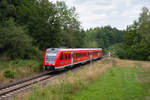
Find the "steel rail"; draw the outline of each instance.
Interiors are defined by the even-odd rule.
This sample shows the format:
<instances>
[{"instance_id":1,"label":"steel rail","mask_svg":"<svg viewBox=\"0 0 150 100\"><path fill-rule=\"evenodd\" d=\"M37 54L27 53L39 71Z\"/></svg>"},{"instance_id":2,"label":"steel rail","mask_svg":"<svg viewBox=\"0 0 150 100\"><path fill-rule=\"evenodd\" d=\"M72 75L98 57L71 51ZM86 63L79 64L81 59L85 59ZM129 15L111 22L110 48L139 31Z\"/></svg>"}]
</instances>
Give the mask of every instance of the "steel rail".
<instances>
[{"instance_id":1,"label":"steel rail","mask_svg":"<svg viewBox=\"0 0 150 100\"><path fill-rule=\"evenodd\" d=\"M8 100L3 98L7 97L6 96L6 95L21 89L25 87L27 87L31 85L35 84L39 82L41 82L50 78L57 75L57 74L52 75L50 73L54 72L52 71L48 72L46 72L36 75L32 77L27 78L22 80L16 81L5 85L1 85L0 88L0 100ZM65 72L67 71L62 71ZM49 73L50 75L48 75ZM46 76L47 75L49 76Z\"/></svg>"},{"instance_id":2,"label":"steel rail","mask_svg":"<svg viewBox=\"0 0 150 100\"><path fill-rule=\"evenodd\" d=\"M52 72L44 72L39 74L38 74L31 77L28 77L20 80L16 80L16 81L5 84L0 85L0 90L13 86L19 84L29 81L35 79L44 75L46 75Z\"/></svg>"}]
</instances>

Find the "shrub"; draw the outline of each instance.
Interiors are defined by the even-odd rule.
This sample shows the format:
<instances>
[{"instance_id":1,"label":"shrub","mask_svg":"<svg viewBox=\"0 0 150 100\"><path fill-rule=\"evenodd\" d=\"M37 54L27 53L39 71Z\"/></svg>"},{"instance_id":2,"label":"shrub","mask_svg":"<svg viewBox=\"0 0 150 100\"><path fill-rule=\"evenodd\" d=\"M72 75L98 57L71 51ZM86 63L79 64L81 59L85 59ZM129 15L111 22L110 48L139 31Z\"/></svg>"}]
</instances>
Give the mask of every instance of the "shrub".
<instances>
[{"instance_id":1,"label":"shrub","mask_svg":"<svg viewBox=\"0 0 150 100\"><path fill-rule=\"evenodd\" d=\"M15 72L14 72L10 70L5 70L3 73L6 78L11 78L12 80L15 76Z\"/></svg>"},{"instance_id":2,"label":"shrub","mask_svg":"<svg viewBox=\"0 0 150 100\"><path fill-rule=\"evenodd\" d=\"M31 66L34 68L32 68L34 72L39 72L43 71L43 66L42 68L43 64L41 63Z\"/></svg>"}]
</instances>

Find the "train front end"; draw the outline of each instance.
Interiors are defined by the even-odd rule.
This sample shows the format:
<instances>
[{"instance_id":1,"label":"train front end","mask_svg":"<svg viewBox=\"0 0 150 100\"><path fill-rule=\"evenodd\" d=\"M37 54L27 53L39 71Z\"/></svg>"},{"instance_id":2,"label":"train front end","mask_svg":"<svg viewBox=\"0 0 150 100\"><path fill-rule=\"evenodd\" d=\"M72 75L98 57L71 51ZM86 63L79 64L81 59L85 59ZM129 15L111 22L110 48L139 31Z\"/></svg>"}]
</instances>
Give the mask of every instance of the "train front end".
<instances>
[{"instance_id":1,"label":"train front end","mask_svg":"<svg viewBox=\"0 0 150 100\"><path fill-rule=\"evenodd\" d=\"M46 50L44 56L44 60L43 65L44 69L48 71L55 70L55 64L57 56L58 50L57 48L50 48Z\"/></svg>"}]
</instances>

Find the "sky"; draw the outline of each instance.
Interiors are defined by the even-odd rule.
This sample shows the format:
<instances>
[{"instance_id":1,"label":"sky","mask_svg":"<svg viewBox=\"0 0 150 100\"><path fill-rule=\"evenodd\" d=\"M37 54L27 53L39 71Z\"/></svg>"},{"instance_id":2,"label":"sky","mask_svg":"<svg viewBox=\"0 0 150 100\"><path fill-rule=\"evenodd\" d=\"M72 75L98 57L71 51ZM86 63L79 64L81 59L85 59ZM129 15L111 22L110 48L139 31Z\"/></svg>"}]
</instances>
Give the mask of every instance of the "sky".
<instances>
[{"instance_id":1,"label":"sky","mask_svg":"<svg viewBox=\"0 0 150 100\"><path fill-rule=\"evenodd\" d=\"M150 0L48 0L54 2L59 1L65 1L68 6L69 7L73 7L73 5L76 9L76 13L80 14L79 15L79 20L81 23L82 28L87 29L91 28L104 26L109 25L110 25L119 29L126 29L127 25L131 25L135 19L136 20L137 20L141 11L142 7L146 7L150 9Z\"/></svg>"}]
</instances>

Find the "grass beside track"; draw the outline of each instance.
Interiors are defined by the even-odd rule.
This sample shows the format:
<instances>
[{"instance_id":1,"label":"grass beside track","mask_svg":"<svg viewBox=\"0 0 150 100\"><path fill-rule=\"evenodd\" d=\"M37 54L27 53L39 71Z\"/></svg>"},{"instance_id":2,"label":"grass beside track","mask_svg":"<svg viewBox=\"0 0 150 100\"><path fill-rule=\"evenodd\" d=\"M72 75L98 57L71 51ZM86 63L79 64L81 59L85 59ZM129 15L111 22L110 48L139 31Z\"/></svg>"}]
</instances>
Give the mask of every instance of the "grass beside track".
<instances>
[{"instance_id":1,"label":"grass beside track","mask_svg":"<svg viewBox=\"0 0 150 100\"><path fill-rule=\"evenodd\" d=\"M108 59L104 60L99 62L101 63L96 64L91 67L86 67L77 72L67 72L67 75L63 78L55 81L51 81L50 85L49 85L42 89L38 88L38 86L35 87L34 91L29 93L23 94L15 98L17 99L14 100L149 100L150 98L150 93L147 92L150 90L150 82L149 77L146 79L147 76L149 76L150 69L149 62L143 62L114 59ZM143 70L146 69L146 71Z\"/></svg>"},{"instance_id":2,"label":"grass beside track","mask_svg":"<svg viewBox=\"0 0 150 100\"><path fill-rule=\"evenodd\" d=\"M41 65L39 61L35 60L21 60L17 59L19 60L5 61L0 61L0 83L8 82L12 80L25 77L30 76L33 74L37 73L41 69Z\"/></svg>"},{"instance_id":3,"label":"grass beside track","mask_svg":"<svg viewBox=\"0 0 150 100\"><path fill-rule=\"evenodd\" d=\"M112 69L111 70L106 72L103 76L97 78L93 83L88 85L87 88L82 90L83 91L76 92L70 100L144 100L145 96L149 95L148 94L148 88L145 87L145 84L144 84L140 82L136 79L136 75L138 72L138 70L134 68L117 67Z\"/></svg>"}]
</instances>

